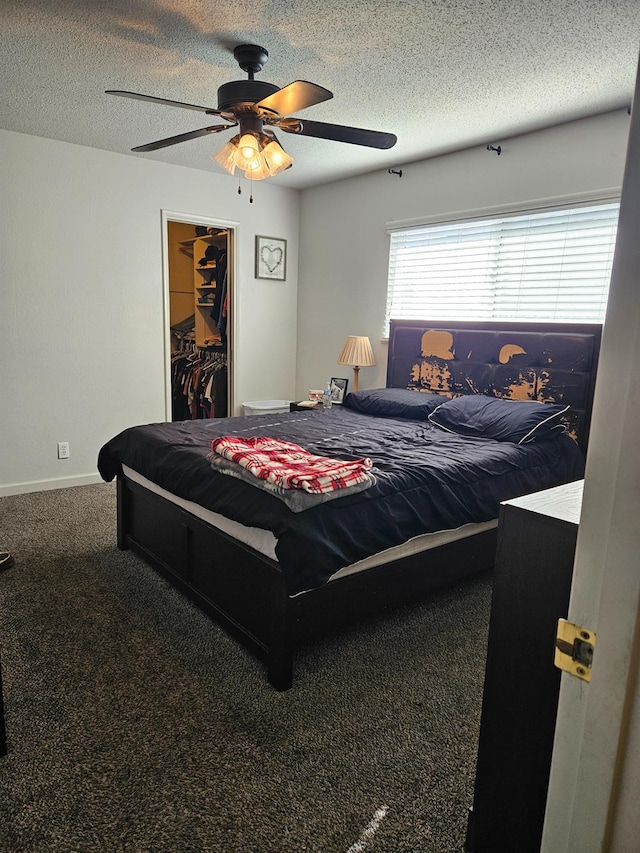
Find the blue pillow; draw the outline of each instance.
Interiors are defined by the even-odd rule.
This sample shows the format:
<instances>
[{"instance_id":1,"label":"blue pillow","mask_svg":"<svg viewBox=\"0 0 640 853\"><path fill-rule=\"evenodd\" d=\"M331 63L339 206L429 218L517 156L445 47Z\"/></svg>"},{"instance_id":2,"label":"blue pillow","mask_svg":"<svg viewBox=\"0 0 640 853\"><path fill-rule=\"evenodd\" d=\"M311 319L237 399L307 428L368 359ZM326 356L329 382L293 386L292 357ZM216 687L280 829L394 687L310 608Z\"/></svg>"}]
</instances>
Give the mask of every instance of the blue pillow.
<instances>
[{"instance_id":1,"label":"blue pillow","mask_svg":"<svg viewBox=\"0 0 640 853\"><path fill-rule=\"evenodd\" d=\"M437 408L443 399L440 395L427 392L412 391L404 388L380 388L359 391L350 393L346 396L343 405L356 411L367 414L383 417L426 420L431 412Z\"/></svg>"},{"instance_id":2,"label":"blue pillow","mask_svg":"<svg viewBox=\"0 0 640 853\"><path fill-rule=\"evenodd\" d=\"M472 436L522 444L546 438L565 432L566 427L559 422L561 415L569 409L567 405L494 398L483 395L467 395L448 400L440 405L428 418L431 422L448 431L465 436Z\"/></svg>"}]
</instances>

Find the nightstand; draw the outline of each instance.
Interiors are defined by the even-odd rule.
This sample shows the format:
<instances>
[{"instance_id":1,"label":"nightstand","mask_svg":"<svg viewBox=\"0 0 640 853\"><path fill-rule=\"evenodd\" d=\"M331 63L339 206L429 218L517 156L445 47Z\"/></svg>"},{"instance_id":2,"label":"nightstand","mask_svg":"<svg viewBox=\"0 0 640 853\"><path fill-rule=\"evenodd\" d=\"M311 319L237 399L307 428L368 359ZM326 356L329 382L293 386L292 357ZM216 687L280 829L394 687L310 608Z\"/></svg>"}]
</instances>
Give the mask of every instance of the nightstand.
<instances>
[{"instance_id":1,"label":"nightstand","mask_svg":"<svg viewBox=\"0 0 640 853\"><path fill-rule=\"evenodd\" d=\"M311 411L315 411L323 409L321 402L316 403L316 405L311 407L309 406L302 406L297 402L290 402L290 412Z\"/></svg>"}]
</instances>

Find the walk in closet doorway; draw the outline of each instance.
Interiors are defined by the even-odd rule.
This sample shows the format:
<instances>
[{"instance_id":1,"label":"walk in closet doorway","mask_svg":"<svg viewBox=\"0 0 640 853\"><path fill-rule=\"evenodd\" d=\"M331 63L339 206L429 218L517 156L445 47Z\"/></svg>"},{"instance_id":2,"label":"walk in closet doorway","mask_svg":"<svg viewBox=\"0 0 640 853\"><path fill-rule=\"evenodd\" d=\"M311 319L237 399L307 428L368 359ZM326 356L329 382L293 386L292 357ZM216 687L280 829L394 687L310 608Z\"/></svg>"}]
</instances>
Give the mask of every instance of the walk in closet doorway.
<instances>
[{"instance_id":1,"label":"walk in closet doorway","mask_svg":"<svg viewBox=\"0 0 640 853\"><path fill-rule=\"evenodd\" d=\"M162 220L163 236L165 328L165 401L166 421L223 417L234 412L234 372L233 353L235 334L234 309L235 256L234 252L236 223L163 211Z\"/></svg>"}]
</instances>

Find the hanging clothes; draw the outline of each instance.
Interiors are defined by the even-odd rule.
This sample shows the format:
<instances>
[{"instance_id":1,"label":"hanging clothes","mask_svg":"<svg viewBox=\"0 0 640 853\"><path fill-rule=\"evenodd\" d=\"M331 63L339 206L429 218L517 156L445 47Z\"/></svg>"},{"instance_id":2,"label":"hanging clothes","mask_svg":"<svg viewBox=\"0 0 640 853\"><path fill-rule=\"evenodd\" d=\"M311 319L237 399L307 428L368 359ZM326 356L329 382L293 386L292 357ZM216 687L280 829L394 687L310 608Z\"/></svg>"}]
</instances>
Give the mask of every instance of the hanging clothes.
<instances>
[{"instance_id":1,"label":"hanging clothes","mask_svg":"<svg viewBox=\"0 0 640 853\"><path fill-rule=\"evenodd\" d=\"M214 321L220 332L222 343L226 344L227 339L226 334L226 315L223 315L223 309L226 297L227 287L227 253L223 250L218 257L216 263L215 279L216 283L216 288L214 301L210 316Z\"/></svg>"},{"instance_id":2,"label":"hanging clothes","mask_svg":"<svg viewBox=\"0 0 640 853\"><path fill-rule=\"evenodd\" d=\"M191 344L180 351L175 353L172 358L172 420L191 420L226 416L228 411L227 388L227 353L198 348Z\"/></svg>"}]
</instances>

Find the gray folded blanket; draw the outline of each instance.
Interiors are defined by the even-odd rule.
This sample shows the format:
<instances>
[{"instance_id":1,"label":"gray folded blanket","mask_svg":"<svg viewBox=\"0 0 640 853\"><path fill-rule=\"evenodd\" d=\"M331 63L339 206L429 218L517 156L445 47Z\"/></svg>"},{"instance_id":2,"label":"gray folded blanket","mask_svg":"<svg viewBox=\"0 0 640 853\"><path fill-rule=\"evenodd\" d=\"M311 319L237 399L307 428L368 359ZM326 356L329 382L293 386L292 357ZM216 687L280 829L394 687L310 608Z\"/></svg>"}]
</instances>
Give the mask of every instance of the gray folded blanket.
<instances>
[{"instance_id":1,"label":"gray folded blanket","mask_svg":"<svg viewBox=\"0 0 640 853\"><path fill-rule=\"evenodd\" d=\"M237 463L227 459L216 453L211 453L206 457L210 460L212 468L220 473L233 476L264 490L285 502L289 509L294 512L301 512L325 502L361 492L375 484L375 477L367 471L365 481L354 485L320 494L313 494L300 489L286 489L267 482L257 477Z\"/></svg>"}]
</instances>

